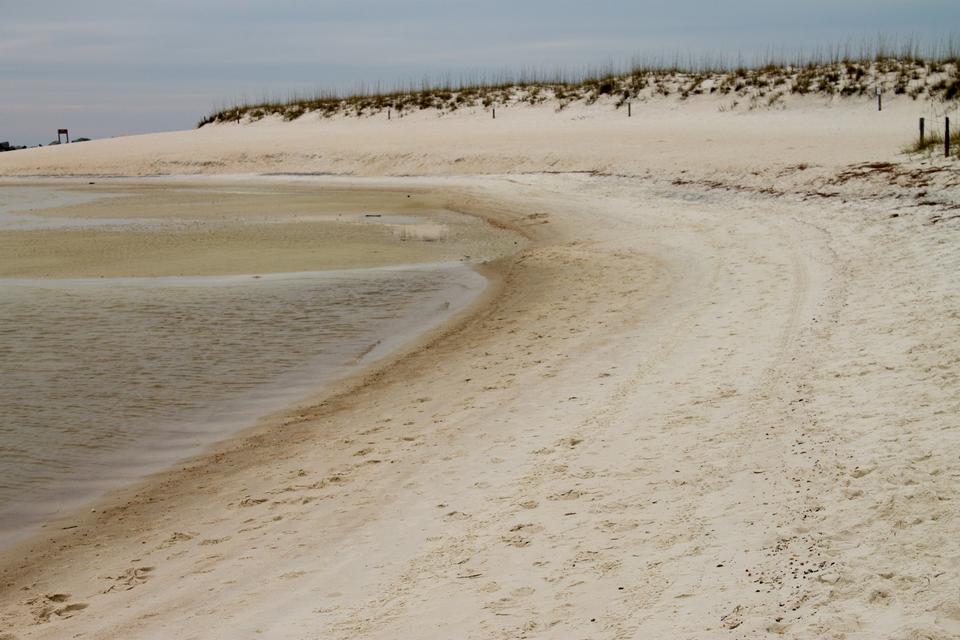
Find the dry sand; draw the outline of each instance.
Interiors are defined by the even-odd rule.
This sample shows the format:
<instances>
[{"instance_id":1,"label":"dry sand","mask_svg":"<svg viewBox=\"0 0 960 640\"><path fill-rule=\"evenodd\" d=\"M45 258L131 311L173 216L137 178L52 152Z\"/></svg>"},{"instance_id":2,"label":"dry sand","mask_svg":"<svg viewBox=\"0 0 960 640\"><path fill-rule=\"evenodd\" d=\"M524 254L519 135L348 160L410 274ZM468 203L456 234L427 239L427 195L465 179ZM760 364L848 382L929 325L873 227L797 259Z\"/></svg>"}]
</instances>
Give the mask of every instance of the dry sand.
<instances>
[{"instance_id":1,"label":"dry sand","mask_svg":"<svg viewBox=\"0 0 960 640\"><path fill-rule=\"evenodd\" d=\"M636 106L631 120L604 104L561 112L532 108L442 117L426 112L400 121L262 122L0 155L1 174L330 172L419 178L242 177L243 182L282 180L347 188L415 188L441 194L448 206L524 232L531 244L486 268L500 283L481 306L384 365L233 442L47 527L49 532L1 556L0 638L763 638L947 638L960 636L960 538L957 534L960 468L960 312L960 179L957 161L913 160L898 155L926 106L894 98L879 115L867 99L828 105L796 100L780 112L722 113L716 100Z\"/></svg>"}]
</instances>

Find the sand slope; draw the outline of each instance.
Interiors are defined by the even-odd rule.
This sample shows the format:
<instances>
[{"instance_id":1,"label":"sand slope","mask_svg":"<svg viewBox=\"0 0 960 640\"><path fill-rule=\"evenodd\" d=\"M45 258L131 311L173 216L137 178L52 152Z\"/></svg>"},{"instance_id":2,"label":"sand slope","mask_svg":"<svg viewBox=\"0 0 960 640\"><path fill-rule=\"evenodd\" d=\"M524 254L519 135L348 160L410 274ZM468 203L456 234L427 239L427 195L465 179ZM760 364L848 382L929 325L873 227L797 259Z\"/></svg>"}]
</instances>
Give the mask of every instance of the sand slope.
<instances>
[{"instance_id":1,"label":"sand slope","mask_svg":"<svg viewBox=\"0 0 960 640\"><path fill-rule=\"evenodd\" d=\"M350 392L318 402L212 454L113 497L96 512L65 519L48 539L38 539L3 556L1 626L12 638L762 638L944 638L960 636L957 515L960 438L957 433L960 304L957 165L898 158L900 136L857 127L860 105L809 111L798 105L790 112L729 117L706 109L700 125L725 142L754 129L738 146L605 147L614 121L602 114L582 140L534 109L523 132L454 147L456 125L444 122L449 137L419 142L418 125L389 139L367 122L344 122L326 147L323 127L311 138L324 160L304 162L312 167L390 173L516 172L512 175L374 181L312 178L339 184L410 184L443 192L456 209L485 215L528 234L529 248L490 267L502 285L485 307L385 369L356 381ZM211 145L211 156L246 148L254 171L270 164L266 132L296 131L276 144L281 166L290 169L292 141L310 128L295 122L104 142L133 159L175 154L167 140ZM91 149L0 160L0 172L107 171L108 158ZM674 142L695 110L677 109L656 132ZM548 174L573 167L612 175ZM336 146L352 135L354 151L341 157ZM166 165L180 172L191 162L186 154ZM832 130L823 112L852 127Z\"/></svg>"},{"instance_id":2,"label":"sand slope","mask_svg":"<svg viewBox=\"0 0 960 640\"><path fill-rule=\"evenodd\" d=\"M927 131L942 130L943 114L958 116L957 106L915 101L905 96L890 96L879 113L871 96L832 100L821 97L788 97L782 108L751 110L742 105L730 110L733 99L702 96L682 101L674 98L635 104L631 119L608 98L588 107L579 102L558 112L555 105L500 107L495 121L488 110L472 108L442 115L430 109L387 121L386 115L324 118L310 113L289 124L274 116L249 124L208 125L198 130L134 136L0 154L0 175L94 174L135 175L299 172L362 175L433 175L559 171L579 171L639 174L656 170L702 174L760 171L797 165L832 166L888 157L916 138L919 116L927 117Z\"/></svg>"}]
</instances>

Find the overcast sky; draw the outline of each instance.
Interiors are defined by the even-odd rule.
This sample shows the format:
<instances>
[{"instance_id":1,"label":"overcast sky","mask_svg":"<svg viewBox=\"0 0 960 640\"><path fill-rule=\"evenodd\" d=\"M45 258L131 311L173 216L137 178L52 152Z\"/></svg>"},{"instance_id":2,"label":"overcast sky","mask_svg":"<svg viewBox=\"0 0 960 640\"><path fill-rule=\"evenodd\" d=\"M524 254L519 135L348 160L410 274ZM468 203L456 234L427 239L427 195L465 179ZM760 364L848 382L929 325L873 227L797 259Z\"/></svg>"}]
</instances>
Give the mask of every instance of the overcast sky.
<instances>
[{"instance_id":1,"label":"overcast sky","mask_svg":"<svg viewBox=\"0 0 960 640\"><path fill-rule=\"evenodd\" d=\"M481 2L458 0L166 0L159 2L129 0L0 0L0 141L31 144L50 142L59 127L69 127L72 136L98 137L189 128L203 115L229 102L324 88L350 88L361 82L386 85L440 75L522 68L574 68L627 61L636 54L673 56L678 51L748 56L774 48L788 50L876 38L878 33L941 42L960 29L960 0L485 0Z\"/></svg>"}]
</instances>

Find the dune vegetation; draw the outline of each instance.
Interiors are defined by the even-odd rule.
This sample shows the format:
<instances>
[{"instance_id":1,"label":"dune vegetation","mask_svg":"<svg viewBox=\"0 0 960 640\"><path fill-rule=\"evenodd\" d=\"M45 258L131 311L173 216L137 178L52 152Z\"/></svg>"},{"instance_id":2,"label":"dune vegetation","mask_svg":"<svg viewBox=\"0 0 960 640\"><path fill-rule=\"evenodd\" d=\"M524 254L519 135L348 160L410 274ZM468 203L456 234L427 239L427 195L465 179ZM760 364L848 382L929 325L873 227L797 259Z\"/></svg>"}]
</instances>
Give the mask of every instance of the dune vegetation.
<instances>
[{"instance_id":1,"label":"dune vegetation","mask_svg":"<svg viewBox=\"0 0 960 640\"><path fill-rule=\"evenodd\" d=\"M932 123L934 128L930 131L926 132L922 139L918 138L915 142L904 150L908 153L928 153L940 151L944 148L945 132L939 129L939 123ZM950 138L950 146L954 154L960 153L960 122L956 122L951 125Z\"/></svg>"},{"instance_id":2,"label":"dune vegetation","mask_svg":"<svg viewBox=\"0 0 960 640\"><path fill-rule=\"evenodd\" d=\"M808 54L768 55L749 62L718 57L637 59L627 65L585 69L579 72L544 72L529 70L517 73L477 74L439 80L426 79L385 90L362 85L351 91L324 90L308 94L292 94L283 99L269 97L256 102L237 101L202 118L197 127L220 122L252 122L274 115L290 121L309 113L323 117L346 116L361 117L389 113L399 117L414 111L432 109L444 114L466 108L550 104L560 111L574 103L592 104L605 99L619 109L629 103L670 97L681 101L705 95L730 97L730 101L720 106L724 110L749 110L780 107L787 97L812 95L830 98L873 95L878 88L885 93L946 102L960 101L960 43L953 40L935 47L923 47L911 42L894 48L881 39L873 43L825 49Z\"/></svg>"}]
</instances>

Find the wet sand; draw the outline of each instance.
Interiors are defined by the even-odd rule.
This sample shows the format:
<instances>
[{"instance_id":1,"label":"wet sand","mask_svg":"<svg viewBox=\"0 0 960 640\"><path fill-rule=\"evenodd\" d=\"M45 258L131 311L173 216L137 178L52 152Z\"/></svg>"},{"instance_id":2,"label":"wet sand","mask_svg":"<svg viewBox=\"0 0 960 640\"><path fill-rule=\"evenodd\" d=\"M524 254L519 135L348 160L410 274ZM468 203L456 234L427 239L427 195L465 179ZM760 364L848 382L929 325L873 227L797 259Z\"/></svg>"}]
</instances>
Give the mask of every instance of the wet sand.
<instances>
[{"instance_id":1,"label":"wet sand","mask_svg":"<svg viewBox=\"0 0 960 640\"><path fill-rule=\"evenodd\" d=\"M446 262L482 263L516 247L518 240L487 228L482 221L445 209L443 198L420 191L373 190L367 194L344 189L292 185L247 187L228 183L203 187L173 184L131 184L115 182L90 186L79 183L43 190L40 186L4 183L4 197L16 204L19 189L38 202L56 203L75 198L82 202L29 210L24 202L0 219L0 278L76 278L251 274L313 271Z\"/></svg>"}]
</instances>

